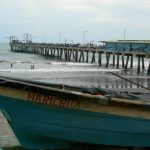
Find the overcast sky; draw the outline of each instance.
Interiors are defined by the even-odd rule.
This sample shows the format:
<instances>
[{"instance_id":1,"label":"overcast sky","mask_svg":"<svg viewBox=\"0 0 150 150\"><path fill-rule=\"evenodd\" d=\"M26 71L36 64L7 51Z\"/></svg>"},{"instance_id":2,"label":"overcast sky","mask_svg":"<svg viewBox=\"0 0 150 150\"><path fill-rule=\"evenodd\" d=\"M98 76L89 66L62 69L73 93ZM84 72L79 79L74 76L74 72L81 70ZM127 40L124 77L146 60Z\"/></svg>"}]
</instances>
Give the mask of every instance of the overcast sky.
<instances>
[{"instance_id":1,"label":"overcast sky","mask_svg":"<svg viewBox=\"0 0 150 150\"><path fill-rule=\"evenodd\" d=\"M31 33L33 36L33 40L39 42L58 42L60 37L61 42L67 41L68 42L83 42L83 36L85 32L85 41L87 42L105 40L111 40L124 39L124 34L126 39L150 39L150 0L0 0L0 41L6 41L8 36L12 35L16 35L22 40L24 33Z\"/></svg>"}]
</instances>

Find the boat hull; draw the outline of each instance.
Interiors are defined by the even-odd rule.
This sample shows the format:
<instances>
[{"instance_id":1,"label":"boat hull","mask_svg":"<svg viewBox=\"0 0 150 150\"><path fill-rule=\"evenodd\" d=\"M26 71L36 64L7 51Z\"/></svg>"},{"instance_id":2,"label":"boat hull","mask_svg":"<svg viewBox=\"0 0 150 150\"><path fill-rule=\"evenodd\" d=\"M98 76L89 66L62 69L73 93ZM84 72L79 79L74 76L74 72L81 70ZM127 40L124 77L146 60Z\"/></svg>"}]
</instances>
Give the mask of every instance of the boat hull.
<instances>
[{"instance_id":1,"label":"boat hull","mask_svg":"<svg viewBox=\"0 0 150 150\"><path fill-rule=\"evenodd\" d=\"M71 145L75 143L100 144L104 145L125 146L150 147L150 120L141 118L120 116L94 112L89 111L66 108L55 106L49 106L31 102L33 101L25 101L19 100L15 98L11 98L6 96L0 96L1 107L3 112L5 116L8 120L21 145L25 148L40 149L45 149L49 148L54 149L70 148Z\"/></svg>"}]
</instances>

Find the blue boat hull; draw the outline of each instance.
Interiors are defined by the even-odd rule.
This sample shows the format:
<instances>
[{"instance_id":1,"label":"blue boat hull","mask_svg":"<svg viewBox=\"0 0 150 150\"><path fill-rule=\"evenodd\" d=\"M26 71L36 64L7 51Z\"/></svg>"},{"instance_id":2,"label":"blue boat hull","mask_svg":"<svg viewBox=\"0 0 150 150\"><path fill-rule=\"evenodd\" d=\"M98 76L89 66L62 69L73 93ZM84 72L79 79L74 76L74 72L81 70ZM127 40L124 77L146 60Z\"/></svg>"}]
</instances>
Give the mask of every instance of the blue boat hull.
<instances>
[{"instance_id":1,"label":"blue boat hull","mask_svg":"<svg viewBox=\"0 0 150 150\"><path fill-rule=\"evenodd\" d=\"M150 121L147 119L141 119L132 117L128 117L116 115L112 115L81 110L77 110L68 108L64 108L56 106L49 106L41 104L34 103L30 101L21 101L17 99L4 96L0 96L1 106L4 113L21 144L25 148L40 149L44 149L48 148L55 149L70 148L71 145L75 143L101 144L106 145L127 146L146 147L150 147Z\"/></svg>"}]
</instances>

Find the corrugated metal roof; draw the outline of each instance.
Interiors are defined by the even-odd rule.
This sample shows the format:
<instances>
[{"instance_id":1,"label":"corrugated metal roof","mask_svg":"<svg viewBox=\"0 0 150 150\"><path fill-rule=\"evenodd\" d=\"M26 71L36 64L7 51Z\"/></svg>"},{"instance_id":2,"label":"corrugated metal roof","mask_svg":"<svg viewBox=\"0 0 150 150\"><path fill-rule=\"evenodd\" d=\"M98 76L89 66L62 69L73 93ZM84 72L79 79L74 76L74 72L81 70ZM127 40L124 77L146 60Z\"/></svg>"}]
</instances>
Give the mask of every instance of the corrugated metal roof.
<instances>
[{"instance_id":1,"label":"corrugated metal roof","mask_svg":"<svg viewBox=\"0 0 150 150\"><path fill-rule=\"evenodd\" d=\"M109 40L111 41L102 41L100 42L107 43L129 43L142 44L150 44L150 40L119 40L113 41Z\"/></svg>"}]
</instances>

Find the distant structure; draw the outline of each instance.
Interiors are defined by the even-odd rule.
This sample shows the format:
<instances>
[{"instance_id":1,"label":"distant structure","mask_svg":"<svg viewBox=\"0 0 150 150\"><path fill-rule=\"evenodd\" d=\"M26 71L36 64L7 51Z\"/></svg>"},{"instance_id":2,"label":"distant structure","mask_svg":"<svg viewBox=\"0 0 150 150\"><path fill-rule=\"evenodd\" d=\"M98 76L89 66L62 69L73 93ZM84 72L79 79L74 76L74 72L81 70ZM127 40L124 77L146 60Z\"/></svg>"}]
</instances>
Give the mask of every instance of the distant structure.
<instances>
[{"instance_id":1,"label":"distant structure","mask_svg":"<svg viewBox=\"0 0 150 150\"><path fill-rule=\"evenodd\" d=\"M9 37L9 38L10 42L9 40L10 45L14 43L17 43L15 44L20 43L32 43L32 35L29 33L25 33L24 35L24 39L21 41L18 40L18 37L13 35Z\"/></svg>"},{"instance_id":2,"label":"distant structure","mask_svg":"<svg viewBox=\"0 0 150 150\"><path fill-rule=\"evenodd\" d=\"M18 43L19 41L17 37L18 36L11 36L9 37L10 43L10 44L14 43Z\"/></svg>"},{"instance_id":3,"label":"distant structure","mask_svg":"<svg viewBox=\"0 0 150 150\"><path fill-rule=\"evenodd\" d=\"M26 43L32 43L32 35L30 33L26 33L24 34L24 38L23 42Z\"/></svg>"},{"instance_id":4,"label":"distant structure","mask_svg":"<svg viewBox=\"0 0 150 150\"><path fill-rule=\"evenodd\" d=\"M137 51L146 52L150 52L150 40L119 40L115 41L100 41L104 43L104 49L110 50L113 51Z\"/></svg>"}]
</instances>

